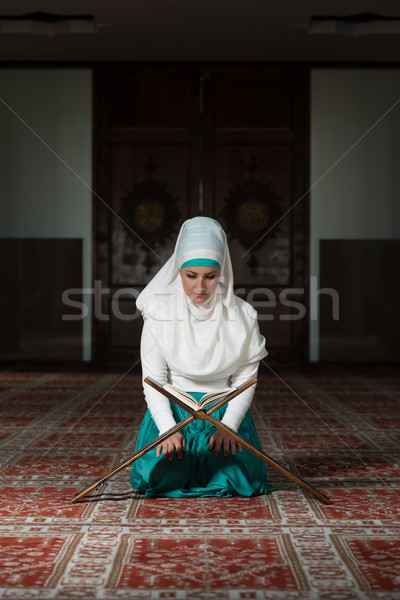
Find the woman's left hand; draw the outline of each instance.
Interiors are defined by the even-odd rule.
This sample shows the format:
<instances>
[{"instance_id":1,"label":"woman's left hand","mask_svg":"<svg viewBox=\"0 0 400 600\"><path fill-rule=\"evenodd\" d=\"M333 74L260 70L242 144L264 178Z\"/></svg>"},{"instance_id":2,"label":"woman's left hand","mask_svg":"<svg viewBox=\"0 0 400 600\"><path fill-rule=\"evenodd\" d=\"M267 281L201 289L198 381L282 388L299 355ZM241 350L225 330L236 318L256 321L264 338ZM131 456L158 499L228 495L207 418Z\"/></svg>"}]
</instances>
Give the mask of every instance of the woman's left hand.
<instances>
[{"instance_id":1,"label":"woman's left hand","mask_svg":"<svg viewBox=\"0 0 400 600\"><path fill-rule=\"evenodd\" d=\"M216 430L210 438L209 443L209 449L212 450L215 446L215 455L218 456L221 448L225 457L229 455L229 451L233 455L235 455L236 449L236 446L239 452L242 452L242 445L229 436L225 434L219 430Z\"/></svg>"}]
</instances>

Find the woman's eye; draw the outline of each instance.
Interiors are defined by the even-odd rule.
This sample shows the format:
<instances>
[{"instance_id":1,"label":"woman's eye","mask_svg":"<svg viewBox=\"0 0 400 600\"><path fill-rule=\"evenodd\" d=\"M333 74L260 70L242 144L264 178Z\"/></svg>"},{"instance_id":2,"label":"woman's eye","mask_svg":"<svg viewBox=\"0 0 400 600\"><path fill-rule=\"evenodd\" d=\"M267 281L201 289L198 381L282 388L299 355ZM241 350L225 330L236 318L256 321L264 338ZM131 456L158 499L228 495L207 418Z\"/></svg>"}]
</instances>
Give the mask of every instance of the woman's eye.
<instances>
[{"instance_id":1,"label":"woman's eye","mask_svg":"<svg viewBox=\"0 0 400 600\"><path fill-rule=\"evenodd\" d=\"M215 279L215 274L211 275L206 276L207 279Z\"/></svg>"},{"instance_id":2,"label":"woman's eye","mask_svg":"<svg viewBox=\"0 0 400 600\"><path fill-rule=\"evenodd\" d=\"M190 274L186 274L189 279L194 279L197 277L194 275Z\"/></svg>"}]
</instances>

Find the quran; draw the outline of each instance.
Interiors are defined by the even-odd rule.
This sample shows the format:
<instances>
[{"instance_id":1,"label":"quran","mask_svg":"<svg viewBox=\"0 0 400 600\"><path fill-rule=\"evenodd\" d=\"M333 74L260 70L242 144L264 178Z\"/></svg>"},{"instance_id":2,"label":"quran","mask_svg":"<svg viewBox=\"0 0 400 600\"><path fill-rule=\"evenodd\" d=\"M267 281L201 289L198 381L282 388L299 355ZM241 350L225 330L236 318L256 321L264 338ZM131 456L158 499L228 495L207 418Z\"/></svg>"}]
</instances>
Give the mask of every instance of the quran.
<instances>
[{"instance_id":1,"label":"quran","mask_svg":"<svg viewBox=\"0 0 400 600\"><path fill-rule=\"evenodd\" d=\"M185 392L179 391L169 384L166 384L162 387L176 398L180 400L188 406L197 411L201 410L208 406L218 399L222 398L226 396L237 389L236 387L231 387L219 392L205 394L199 402L191 395Z\"/></svg>"}]
</instances>

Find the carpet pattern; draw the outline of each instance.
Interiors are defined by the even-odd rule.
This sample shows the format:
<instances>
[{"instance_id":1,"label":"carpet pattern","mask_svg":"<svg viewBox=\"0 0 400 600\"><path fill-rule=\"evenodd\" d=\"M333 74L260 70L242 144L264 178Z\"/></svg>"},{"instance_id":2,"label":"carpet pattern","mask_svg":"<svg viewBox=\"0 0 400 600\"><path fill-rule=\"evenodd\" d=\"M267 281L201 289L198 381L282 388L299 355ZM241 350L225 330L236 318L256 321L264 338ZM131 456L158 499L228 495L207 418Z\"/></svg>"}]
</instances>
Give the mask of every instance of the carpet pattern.
<instances>
[{"instance_id":1,"label":"carpet pattern","mask_svg":"<svg viewBox=\"0 0 400 600\"><path fill-rule=\"evenodd\" d=\"M138 374L92 373L40 373L0 372L0 598L17 600L32 599L198 600L215 598L219 600L300 600L400 599L400 371L391 366L379 366L367 369L330 366L262 372L252 410L265 452L331 498L333 505L324 505L270 467L270 479L278 489L270 495L252 498L143 499L129 486L129 467L85 500L71 505L73 493L131 455L145 408Z\"/></svg>"}]
</instances>

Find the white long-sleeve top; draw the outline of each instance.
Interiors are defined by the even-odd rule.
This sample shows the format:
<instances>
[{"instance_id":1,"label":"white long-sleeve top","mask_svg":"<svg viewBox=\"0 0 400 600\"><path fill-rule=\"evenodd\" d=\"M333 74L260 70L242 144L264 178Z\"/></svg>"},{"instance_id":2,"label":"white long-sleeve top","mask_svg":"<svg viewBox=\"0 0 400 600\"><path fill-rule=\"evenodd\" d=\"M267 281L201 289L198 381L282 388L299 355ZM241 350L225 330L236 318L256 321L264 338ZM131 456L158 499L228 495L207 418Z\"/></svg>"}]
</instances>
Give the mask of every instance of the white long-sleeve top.
<instances>
[{"instance_id":1,"label":"white long-sleeve top","mask_svg":"<svg viewBox=\"0 0 400 600\"><path fill-rule=\"evenodd\" d=\"M189 379L169 368L153 337L149 327L145 322L143 328L141 340L141 359L143 380L148 376L162 385L169 383L177 389L186 392L200 392L205 393L222 391L228 387L238 387L250 379L257 376L259 361L243 365L227 379L211 380L200 384L193 379ZM175 425L175 420L172 413L169 400L160 393L143 381L143 386L146 402L152 416L161 434ZM236 431L250 406L252 401L255 389L254 385L229 402L223 419L222 423Z\"/></svg>"}]
</instances>

